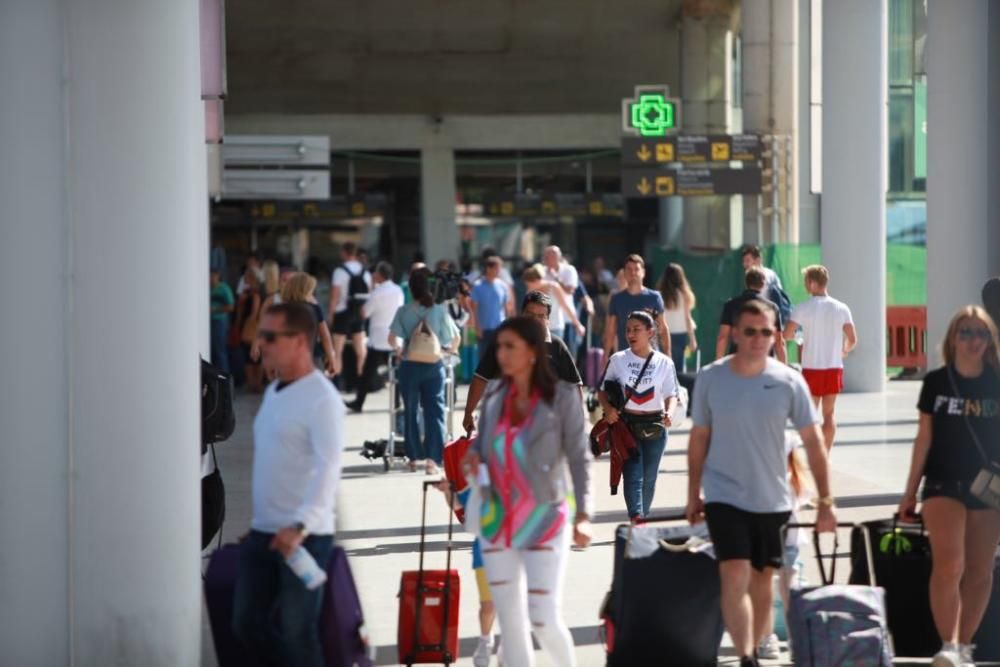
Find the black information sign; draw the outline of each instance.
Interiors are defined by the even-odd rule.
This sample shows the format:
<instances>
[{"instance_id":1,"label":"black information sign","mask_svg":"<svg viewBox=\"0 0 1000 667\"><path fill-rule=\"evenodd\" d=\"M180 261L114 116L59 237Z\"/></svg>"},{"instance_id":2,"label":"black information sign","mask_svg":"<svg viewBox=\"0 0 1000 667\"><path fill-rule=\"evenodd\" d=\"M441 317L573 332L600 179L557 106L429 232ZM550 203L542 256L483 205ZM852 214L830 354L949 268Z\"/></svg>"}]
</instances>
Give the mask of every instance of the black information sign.
<instances>
[{"instance_id":1,"label":"black information sign","mask_svg":"<svg viewBox=\"0 0 1000 667\"><path fill-rule=\"evenodd\" d=\"M489 193L484 197L482 214L489 217L501 217L538 218L564 216L603 216L620 217L624 215L624 202L621 194L615 193L594 194L572 193L495 194Z\"/></svg>"},{"instance_id":2,"label":"black information sign","mask_svg":"<svg viewBox=\"0 0 1000 667\"><path fill-rule=\"evenodd\" d=\"M736 161L753 162L760 160L762 151L759 135L743 134L741 135L683 135L653 138L624 137L622 141L622 167L639 167L676 162L687 163L726 162Z\"/></svg>"},{"instance_id":3,"label":"black information sign","mask_svg":"<svg viewBox=\"0 0 1000 667\"><path fill-rule=\"evenodd\" d=\"M746 195L761 194L762 182L761 168L755 167L739 169L717 168L658 169L654 167L642 169L623 169L622 174L622 195L631 198L653 198L673 196Z\"/></svg>"}]
</instances>

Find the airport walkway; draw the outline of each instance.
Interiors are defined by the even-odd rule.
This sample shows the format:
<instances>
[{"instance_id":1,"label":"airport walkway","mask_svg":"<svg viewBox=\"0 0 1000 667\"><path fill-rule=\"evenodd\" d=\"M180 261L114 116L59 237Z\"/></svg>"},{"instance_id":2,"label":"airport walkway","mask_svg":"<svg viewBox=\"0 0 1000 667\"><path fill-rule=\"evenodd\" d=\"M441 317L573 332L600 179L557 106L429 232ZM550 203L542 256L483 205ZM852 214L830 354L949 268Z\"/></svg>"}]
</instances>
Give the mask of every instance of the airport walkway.
<instances>
[{"instance_id":1,"label":"airport walkway","mask_svg":"<svg viewBox=\"0 0 1000 667\"><path fill-rule=\"evenodd\" d=\"M370 395L364 413L347 415L348 442L338 506L337 541L347 549L362 600L371 640L377 648L376 665L395 665L396 660L397 595L401 571L417 567L423 473L406 473L400 465L384 474L381 461L369 462L360 455L362 441L388 435L388 392ZM832 459L834 493L838 500L841 521L891 517L905 481L917 418L916 405L920 382L889 382L885 394L845 394L839 401L840 428ZM596 667L605 663L598 631L598 608L611 583L614 528L626 520L622 496L610 496L607 482L609 464L606 457L595 463L594 475L597 507L593 545L585 551L572 551L568 560L563 612L575 638L579 667ZM227 506L224 541L234 541L249 526L252 447L251 425L260 397L240 395L237 402L238 424L233 438L216 449L226 486ZM654 511L683 508L686 492L686 450L689 421L673 428L661 465ZM462 659L456 664L469 666L478 635L478 601L471 569L471 537L458 531L453 563L463 577L459 627ZM427 567L444 568L448 512L440 494L429 495ZM202 667L214 667L216 662L206 614L203 623ZM455 427L459 429L466 387L459 386L459 407L455 415ZM546 657L539 653L538 665L548 665ZM727 638L722 653L725 662Z\"/></svg>"}]
</instances>

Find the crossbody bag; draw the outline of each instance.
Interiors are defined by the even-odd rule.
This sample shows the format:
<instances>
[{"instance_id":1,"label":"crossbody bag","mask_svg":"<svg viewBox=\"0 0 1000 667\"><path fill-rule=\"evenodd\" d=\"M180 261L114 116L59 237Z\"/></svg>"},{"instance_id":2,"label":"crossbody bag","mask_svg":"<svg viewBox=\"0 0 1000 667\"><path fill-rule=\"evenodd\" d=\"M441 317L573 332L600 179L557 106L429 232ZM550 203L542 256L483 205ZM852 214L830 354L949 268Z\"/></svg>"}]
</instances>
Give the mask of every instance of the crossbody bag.
<instances>
[{"instance_id":1,"label":"crossbody bag","mask_svg":"<svg viewBox=\"0 0 1000 667\"><path fill-rule=\"evenodd\" d=\"M963 414L963 420L972 439L983 460L983 466L970 485L970 494L980 501L996 510L1000 510L1000 464L991 460L986 450L975 431L969 419L968 414ZM953 390L958 397L962 398L957 386L950 364L946 369Z\"/></svg>"},{"instance_id":2,"label":"crossbody bag","mask_svg":"<svg viewBox=\"0 0 1000 667\"><path fill-rule=\"evenodd\" d=\"M636 391L655 353L653 350L647 358L636 379L631 387L627 387L622 408L621 415L637 440L651 440L661 437L665 431L665 426L662 422L662 413L651 413L649 417L625 413L624 408Z\"/></svg>"}]
</instances>

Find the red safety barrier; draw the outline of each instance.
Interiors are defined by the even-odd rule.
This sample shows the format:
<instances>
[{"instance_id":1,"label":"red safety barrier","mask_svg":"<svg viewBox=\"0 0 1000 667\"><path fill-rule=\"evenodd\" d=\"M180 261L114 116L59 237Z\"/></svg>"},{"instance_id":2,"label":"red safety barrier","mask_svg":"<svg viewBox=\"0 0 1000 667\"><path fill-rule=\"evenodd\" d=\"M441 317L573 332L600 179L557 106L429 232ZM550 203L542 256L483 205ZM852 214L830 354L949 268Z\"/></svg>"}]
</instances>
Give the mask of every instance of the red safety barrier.
<instances>
[{"instance_id":1,"label":"red safety barrier","mask_svg":"<svg viewBox=\"0 0 1000 667\"><path fill-rule=\"evenodd\" d=\"M889 306L887 310L887 366L925 369L927 364L927 310L925 306Z\"/></svg>"}]
</instances>

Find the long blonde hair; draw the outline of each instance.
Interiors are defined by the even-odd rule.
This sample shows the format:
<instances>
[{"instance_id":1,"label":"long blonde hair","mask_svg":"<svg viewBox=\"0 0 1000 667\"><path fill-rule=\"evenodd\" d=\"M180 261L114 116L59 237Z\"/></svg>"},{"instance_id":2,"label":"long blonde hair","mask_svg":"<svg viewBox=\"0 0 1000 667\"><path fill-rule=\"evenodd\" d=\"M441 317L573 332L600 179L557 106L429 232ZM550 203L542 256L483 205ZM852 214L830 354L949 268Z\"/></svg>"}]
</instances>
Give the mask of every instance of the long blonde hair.
<instances>
[{"instance_id":1,"label":"long blonde hair","mask_svg":"<svg viewBox=\"0 0 1000 667\"><path fill-rule=\"evenodd\" d=\"M317 283L316 279L308 273L300 272L295 272L288 280L281 290L281 299L283 303L300 303L307 302L309 298L313 293L316 287Z\"/></svg>"},{"instance_id":2,"label":"long blonde hair","mask_svg":"<svg viewBox=\"0 0 1000 667\"><path fill-rule=\"evenodd\" d=\"M950 321L942 347L942 356L946 365L954 365L956 355L955 350L958 331L963 321L968 319L980 321L990 332L990 338L988 346L984 353L984 362L996 371L1000 371L1000 357L997 352L1000 347L998 340L998 332L997 325L983 308L977 305L968 305L959 309Z\"/></svg>"},{"instance_id":3,"label":"long blonde hair","mask_svg":"<svg viewBox=\"0 0 1000 667\"><path fill-rule=\"evenodd\" d=\"M269 296L278 292L280 288L279 271L279 265L273 260L266 260L262 265L262 270L265 295Z\"/></svg>"}]
</instances>

